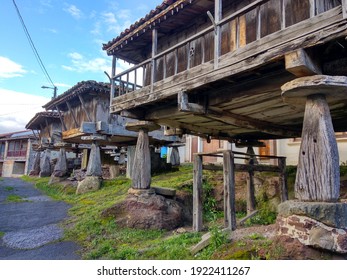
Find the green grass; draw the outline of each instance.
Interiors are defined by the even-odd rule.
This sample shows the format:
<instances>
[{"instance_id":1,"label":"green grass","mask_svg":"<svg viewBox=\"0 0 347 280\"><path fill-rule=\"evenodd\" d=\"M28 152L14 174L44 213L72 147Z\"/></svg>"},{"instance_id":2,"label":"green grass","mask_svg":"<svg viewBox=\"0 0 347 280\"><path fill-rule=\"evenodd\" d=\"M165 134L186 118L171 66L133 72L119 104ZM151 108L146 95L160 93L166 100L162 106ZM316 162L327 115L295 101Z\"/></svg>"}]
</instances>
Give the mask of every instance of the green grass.
<instances>
[{"instance_id":1,"label":"green grass","mask_svg":"<svg viewBox=\"0 0 347 280\"><path fill-rule=\"evenodd\" d=\"M104 181L100 190L80 195L75 195L76 187L59 185L48 185L49 178L35 178L24 176L23 180L34 182L37 188L54 199L64 201L72 205L69 211L69 219L64 222L65 232L65 239L75 241L81 245L82 249L80 253L83 259L131 259L144 260L153 259L166 260L213 259L217 248L223 247L226 239L216 228L210 227L214 237L212 244L193 256L190 252L190 248L201 240L202 233L194 233L188 232L180 234L162 230L146 230L122 228L117 225L114 218L106 218L102 215L103 211L124 200L131 185L131 181L123 176L116 179ZM152 186L173 188L185 192L192 193L192 187L193 169L191 164L181 166L178 170L152 176ZM213 224L220 219L220 214L216 209L216 203L212 196L207 194L206 204L204 205L205 225ZM214 172L220 177L213 177L213 172L204 171L204 192L209 194L216 184L220 182L221 173ZM261 212L262 224L266 224L270 221L266 217L267 209ZM246 214L240 212L240 217ZM252 238L257 239L257 235ZM255 224L256 220L251 222Z\"/></svg>"},{"instance_id":2,"label":"green grass","mask_svg":"<svg viewBox=\"0 0 347 280\"><path fill-rule=\"evenodd\" d=\"M15 189L12 187L7 186L6 188L5 186L5 190L8 191L12 191Z\"/></svg>"},{"instance_id":3,"label":"green grass","mask_svg":"<svg viewBox=\"0 0 347 280\"><path fill-rule=\"evenodd\" d=\"M5 234L5 232L0 231L0 238L2 238Z\"/></svg>"},{"instance_id":4,"label":"green grass","mask_svg":"<svg viewBox=\"0 0 347 280\"><path fill-rule=\"evenodd\" d=\"M15 195L11 194L13 195L8 195L6 199L6 202L10 203L13 202L24 202L25 200L21 197L17 195Z\"/></svg>"}]
</instances>

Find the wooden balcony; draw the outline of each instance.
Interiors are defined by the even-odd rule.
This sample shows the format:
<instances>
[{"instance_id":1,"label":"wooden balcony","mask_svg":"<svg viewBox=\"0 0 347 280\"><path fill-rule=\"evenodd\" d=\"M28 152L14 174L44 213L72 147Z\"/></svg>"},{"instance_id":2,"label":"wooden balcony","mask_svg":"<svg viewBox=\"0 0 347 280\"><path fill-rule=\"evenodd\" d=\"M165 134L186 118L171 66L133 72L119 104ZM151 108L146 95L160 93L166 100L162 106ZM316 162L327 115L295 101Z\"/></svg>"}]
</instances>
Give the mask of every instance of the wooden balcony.
<instances>
[{"instance_id":1,"label":"wooden balcony","mask_svg":"<svg viewBox=\"0 0 347 280\"><path fill-rule=\"evenodd\" d=\"M179 128L188 133L197 134L208 137L242 139L262 139L296 137L300 136L304 110L303 106L293 106L282 101L280 86L296 77L315 74L336 75L346 75L347 64L346 55L347 43L345 39L347 35L346 20L347 1L334 1L260 0L254 1L238 10L224 13L218 11L216 4L214 15L208 14L211 20L209 26L197 32L187 31L191 35L172 46L158 50L157 34L161 27L153 28L152 57L113 77L114 84L111 99L110 113L153 121L172 127ZM330 104L335 131L343 131L347 128L343 121L347 114L347 102L339 100ZM117 58L117 50L112 54ZM165 36L159 40L165 41Z\"/></svg>"}]
</instances>

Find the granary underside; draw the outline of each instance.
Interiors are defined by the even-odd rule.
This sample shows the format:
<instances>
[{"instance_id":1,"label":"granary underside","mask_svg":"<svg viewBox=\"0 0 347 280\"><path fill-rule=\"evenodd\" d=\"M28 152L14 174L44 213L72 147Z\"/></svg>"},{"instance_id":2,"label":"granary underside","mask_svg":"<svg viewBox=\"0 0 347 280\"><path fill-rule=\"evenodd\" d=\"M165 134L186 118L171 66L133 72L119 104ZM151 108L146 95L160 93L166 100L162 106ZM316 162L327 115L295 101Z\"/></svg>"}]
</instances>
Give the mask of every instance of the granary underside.
<instances>
[{"instance_id":1,"label":"granary underside","mask_svg":"<svg viewBox=\"0 0 347 280\"><path fill-rule=\"evenodd\" d=\"M264 6L258 7L256 2L266 5L263 2L279 3L283 1L247 1L252 3L244 12L240 11L230 16L231 24L235 20L238 32L234 49L225 51L222 26L220 41L212 40L212 58L206 62L206 46L201 48L203 55L202 62L195 65L196 57L200 50L198 33L182 41L183 46L188 45L187 68L179 71L179 57L175 62L171 60L169 51L176 52L176 57L180 55L182 45L165 50L160 43L160 25L158 29L158 53L147 61L156 67L155 72L143 62L141 66L147 68L144 86L136 86L136 90L130 90L125 93L115 91L111 106L111 112L125 116L154 121L160 124L181 129L183 133L196 134L207 137L235 140L250 140L300 137L301 133L304 113L304 103L296 105L286 103L281 96L281 85L301 76L321 74L347 76L347 37L346 20L342 5L333 0L335 6L319 14L315 13L308 18L287 27L283 22L278 30L264 36L258 33L264 32L259 20L255 25L256 33L253 41L247 31L242 40L242 17L253 11L259 13ZM347 98L342 97L329 103L335 131L347 131L347 126L345 120L347 116ZM108 54L124 58L128 46L119 47L114 41L109 44ZM139 39L133 38L127 43L133 52ZM123 81L125 73L114 78L116 84ZM165 74L170 72L170 68L177 68L173 74ZM218 47L219 53L213 55ZM245 16L245 25L249 23ZM154 72L158 76L153 79ZM284 15L282 10L279 14Z\"/></svg>"}]
</instances>

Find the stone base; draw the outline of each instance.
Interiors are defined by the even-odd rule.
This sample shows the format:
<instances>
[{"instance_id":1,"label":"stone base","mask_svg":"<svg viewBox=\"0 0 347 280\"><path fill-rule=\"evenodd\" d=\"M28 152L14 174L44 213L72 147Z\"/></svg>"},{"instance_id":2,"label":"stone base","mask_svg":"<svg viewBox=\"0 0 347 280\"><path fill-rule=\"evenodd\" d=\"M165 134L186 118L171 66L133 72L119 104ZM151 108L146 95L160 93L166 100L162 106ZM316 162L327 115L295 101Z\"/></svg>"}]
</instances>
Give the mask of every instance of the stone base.
<instances>
[{"instance_id":1,"label":"stone base","mask_svg":"<svg viewBox=\"0 0 347 280\"><path fill-rule=\"evenodd\" d=\"M136 189L130 189L128 197L123 201L104 211L102 215L105 217L115 217L117 224L124 227L143 229L162 229L171 230L180 227L183 223L183 208L180 203L171 199L167 199L160 195L155 194L153 189L138 190Z\"/></svg>"},{"instance_id":2,"label":"stone base","mask_svg":"<svg viewBox=\"0 0 347 280\"><path fill-rule=\"evenodd\" d=\"M63 181L67 178L65 177L59 177L52 175L51 175L48 185L50 185L62 182Z\"/></svg>"},{"instance_id":3,"label":"stone base","mask_svg":"<svg viewBox=\"0 0 347 280\"><path fill-rule=\"evenodd\" d=\"M99 190L101 186L102 179L99 178L101 177L93 176L86 176L84 180L79 182L77 187L76 194L81 194L93 191Z\"/></svg>"},{"instance_id":4,"label":"stone base","mask_svg":"<svg viewBox=\"0 0 347 280\"><path fill-rule=\"evenodd\" d=\"M347 253L347 203L306 202L296 201L287 201L279 205L277 223L279 229L278 234L283 236L287 236L296 239L305 245L327 250L338 253Z\"/></svg>"}]
</instances>

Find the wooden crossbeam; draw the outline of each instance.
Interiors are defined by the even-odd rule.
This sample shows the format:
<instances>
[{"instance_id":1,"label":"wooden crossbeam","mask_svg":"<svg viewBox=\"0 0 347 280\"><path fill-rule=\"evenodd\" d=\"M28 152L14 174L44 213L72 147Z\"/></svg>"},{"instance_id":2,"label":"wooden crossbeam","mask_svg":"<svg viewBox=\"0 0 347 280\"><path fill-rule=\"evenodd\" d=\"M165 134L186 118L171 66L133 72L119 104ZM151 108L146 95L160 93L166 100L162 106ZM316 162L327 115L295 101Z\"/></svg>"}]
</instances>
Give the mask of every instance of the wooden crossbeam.
<instances>
[{"instance_id":1,"label":"wooden crossbeam","mask_svg":"<svg viewBox=\"0 0 347 280\"><path fill-rule=\"evenodd\" d=\"M322 71L318 61L314 59L308 54L306 50L302 49L299 49L295 51L285 55L285 64L286 70L298 77L308 76L322 73Z\"/></svg>"}]
</instances>

